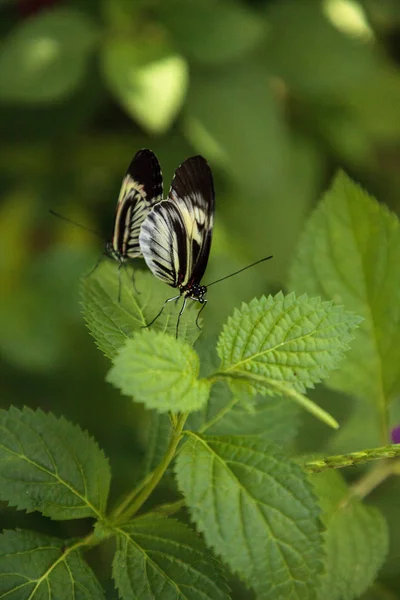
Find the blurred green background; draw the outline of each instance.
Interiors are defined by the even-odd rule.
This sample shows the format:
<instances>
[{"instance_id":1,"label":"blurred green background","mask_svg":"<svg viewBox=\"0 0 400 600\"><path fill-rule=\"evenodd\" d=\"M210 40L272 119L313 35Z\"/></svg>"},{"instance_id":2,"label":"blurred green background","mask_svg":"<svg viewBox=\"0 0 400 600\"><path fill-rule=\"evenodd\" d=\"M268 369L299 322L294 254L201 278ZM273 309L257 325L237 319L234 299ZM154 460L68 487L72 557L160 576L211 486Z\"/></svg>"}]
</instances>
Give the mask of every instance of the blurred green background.
<instances>
[{"instance_id":1,"label":"blurred green background","mask_svg":"<svg viewBox=\"0 0 400 600\"><path fill-rule=\"evenodd\" d=\"M0 296L1 406L28 405L61 414L91 431L111 459L115 477L113 495L121 493L125 482L134 482L145 447L147 416L103 381L109 362L99 353L85 328L80 312L79 279L94 266L104 247L97 237L48 215L49 207L99 232L105 243L110 237L120 183L131 157L141 147L151 147L160 158L167 191L174 169L191 154L202 153L213 167L217 197L216 224L206 283L271 253L275 259L211 289L205 315L205 335L215 335L234 306L255 296L283 289L304 221L339 166L398 214L400 206L400 2L396 0L151 0L0 0ZM382 575L386 585L393 590L399 589L400 530L397 499L400 485L390 481L375 495L395 532L392 551ZM376 437L364 427L357 439L343 435L330 446L325 427L306 418L297 447L308 452L331 447L340 452L373 445ZM61 536L81 535L90 523L53 523L37 515L22 515L2 506L0 525L29 527ZM340 419L348 418L354 403L321 387L313 397ZM105 555L95 551L91 561L101 573Z\"/></svg>"}]
</instances>

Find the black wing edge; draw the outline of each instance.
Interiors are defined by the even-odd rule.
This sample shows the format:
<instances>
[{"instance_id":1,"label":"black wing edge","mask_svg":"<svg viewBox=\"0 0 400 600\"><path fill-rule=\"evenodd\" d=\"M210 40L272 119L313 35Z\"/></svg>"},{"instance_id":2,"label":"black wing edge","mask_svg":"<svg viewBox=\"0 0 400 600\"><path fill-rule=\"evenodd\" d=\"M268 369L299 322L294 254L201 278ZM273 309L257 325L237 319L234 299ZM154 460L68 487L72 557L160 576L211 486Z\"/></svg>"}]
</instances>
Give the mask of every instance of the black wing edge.
<instances>
[{"instance_id":1,"label":"black wing edge","mask_svg":"<svg viewBox=\"0 0 400 600\"><path fill-rule=\"evenodd\" d=\"M206 202L204 207L210 215L214 215L215 205L215 195L212 171L206 159L200 155L196 155L187 159L179 166L175 172L171 185L169 196L173 200L173 193L182 198L189 195L194 200L200 196Z\"/></svg>"},{"instance_id":2,"label":"black wing edge","mask_svg":"<svg viewBox=\"0 0 400 600\"><path fill-rule=\"evenodd\" d=\"M146 194L146 199L151 205L159 201L163 198L163 181L161 168L158 160L155 154L149 149L140 149L135 155L128 167L126 174L141 185L142 185Z\"/></svg>"},{"instance_id":3,"label":"black wing edge","mask_svg":"<svg viewBox=\"0 0 400 600\"><path fill-rule=\"evenodd\" d=\"M171 184L171 188L169 194L170 199L173 201L175 196L182 198L189 197L192 202L197 205L204 211L207 216L205 223L205 229L203 233L203 240L196 257L189 282L199 284L203 276L207 266L211 245L213 228L215 205L215 195L212 171L207 161L200 155L196 155L184 161L177 169ZM179 260L183 262L182 255Z\"/></svg>"}]
</instances>

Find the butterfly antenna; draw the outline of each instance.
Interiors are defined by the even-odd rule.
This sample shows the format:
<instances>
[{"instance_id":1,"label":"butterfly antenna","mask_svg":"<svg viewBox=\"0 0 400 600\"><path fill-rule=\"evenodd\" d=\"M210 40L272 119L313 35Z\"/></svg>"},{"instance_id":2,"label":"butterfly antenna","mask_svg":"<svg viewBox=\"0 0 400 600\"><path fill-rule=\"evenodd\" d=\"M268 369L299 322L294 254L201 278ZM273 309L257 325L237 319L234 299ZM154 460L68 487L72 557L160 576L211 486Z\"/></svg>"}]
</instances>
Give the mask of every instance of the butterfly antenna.
<instances>
[{"instance_id":1,"label":"butterfly antenna","mask_svg":"<svg viewBox=\"0 0 400 600\"><path fill-rule=\"evenodd\" d=\"M64 216L51 209L49 209L49 213L56 217L76 226L101 238L103 238L102 237L99 232L95 231Z\"/></svg>"},{"instance_id":2,"label":"butterfly antenna","mask_svg":"<svg viewBox=\"0 0 400 600\"><path fill-rule=\"evenodd\" d=\"M241 269L232 273L206 285L207 288L215 284L223 281L240 273L254 266L272 258L274 257L271 255L266 257L265 257L253 263L252 263Z\"/></svg>"}]
</instances>

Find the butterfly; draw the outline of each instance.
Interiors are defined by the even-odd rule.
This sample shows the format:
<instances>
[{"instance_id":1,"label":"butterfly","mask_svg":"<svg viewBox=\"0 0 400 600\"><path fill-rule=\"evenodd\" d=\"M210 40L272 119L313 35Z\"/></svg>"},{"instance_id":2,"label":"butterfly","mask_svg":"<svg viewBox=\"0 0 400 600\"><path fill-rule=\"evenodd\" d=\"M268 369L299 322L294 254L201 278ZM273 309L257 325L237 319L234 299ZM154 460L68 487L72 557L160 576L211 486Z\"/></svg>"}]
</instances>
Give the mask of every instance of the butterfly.
<instances>
[{"instance_id":1,"label":"butterfly","mask_svg":"<svg viewBox=\"0 0 400 600\"><path fill-rule=\"evenodd\" d=\"M184 298L176 326L176 337L178 337L180 319L185 309L188 299L194 300L202 304L196 320L197 326L199 316L207 302L206 296L207 286L201 285L201 281L207 266L211 246L215 207L215 196L212 172L206 160L198 155L184 161L175 172L167 198L154 205L143 222L139 236L140 250L147 265L154 275L171 286L179 289L179 294L166 300L160 311L148 326L152 324L161 314L167 303L180 298Z\"/></svg>"},{"instance_id":2,"label":"butterfly","mask_svg":"<svg viewBox=\"0 0 400 600\"><path fill-rule=\"evenodd\" d=\"M106 244L106 254L117 261L120 267L127 261L142 256L139 243L139 237L141 226L153 206L163 199L163 184L161 168L157 158L150 149L142 149L136 153L129 166L123 180L117 203L114 224L114 228L112 240Z\"/></svg>"},{"instance_id":3,"label":"butterfly","mask_svg":"<svg viewBox=\"0 0 400 600\"><path fill-rule=\"evenodd\" d=\"M86 275L89 276L96 270L104 255L111 257L119 263L119 288L118 297L120 301L121 289L120 268L128 261L142 256L139 243L139 235L141 226L152 207L163 199L163 182L160 164L155 154L150 149L143 149L138 151L130 162L122 183L116 207L112 240L105 245L105 252L101 254L93 269ZM100 237L99 233L83 226L62 215L52 209L48 211L55 216L86 230Z\"/></svg>"}]
</instances>

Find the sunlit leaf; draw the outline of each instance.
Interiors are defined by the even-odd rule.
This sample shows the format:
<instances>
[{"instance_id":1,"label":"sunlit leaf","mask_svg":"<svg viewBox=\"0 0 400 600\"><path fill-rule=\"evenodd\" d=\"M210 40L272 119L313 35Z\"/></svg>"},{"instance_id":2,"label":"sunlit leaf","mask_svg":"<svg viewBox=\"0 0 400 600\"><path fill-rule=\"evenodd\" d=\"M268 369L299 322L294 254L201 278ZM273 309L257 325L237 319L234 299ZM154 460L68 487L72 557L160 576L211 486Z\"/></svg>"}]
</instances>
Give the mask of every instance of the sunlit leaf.
<instances>
[{"instance_id":1,"label":"sunlit leaf","mask_svg":"<svg viewBox=\"0 0 400 600\"><path fill-rule=\"evenodd\" d=\"M148 40L142 37L135 40L118 39L114 37L108 40L103 50L103 69L105 80L111 91L131 116L150 133L161 133L168 129L180 110L185 97L188 80L188 72L185 60L173 50L167 42L159 38Z\"/></svg>"},{"instance_id":2,"label":"sunlit leaf","mask_svg":"<svg viewBox=\"0 0 400 600\"><path fill-rule=\"evenodd\" d=\"M178 340L171 336L151 331L146 331L135 335L122 347L114 361L114 365L106 378L117 387L126 395L131 396L151 409L156 409L160 412L187 412L198 409L207 401L210 390L210 382L204 379L198 379L199 373L199 358L195 351L185 342Z\"/></svg>"},{"instance_id":3,"label":"sunlit leaf","mask_svg":"<svg viewBox=\"0 0 400 600\"><path fill-rule=\"evenodd\" d=\"M217 350L222 362L218 372L223 377L234 382L238 380L248 384L254 390L272 395L282 394L292 399L321 418L325 417L323 411L302 395L304 391L323 379L335 368L347 349L353 330L361 319L328 302L323 302L318 298L309 298L305 295L298 298L292 293L286 296L279 292L275 297L270 296L252 300L249 304L243 304L240 310L236 309L224 327L218 342Z\"/></svg>"}]
</instances>

